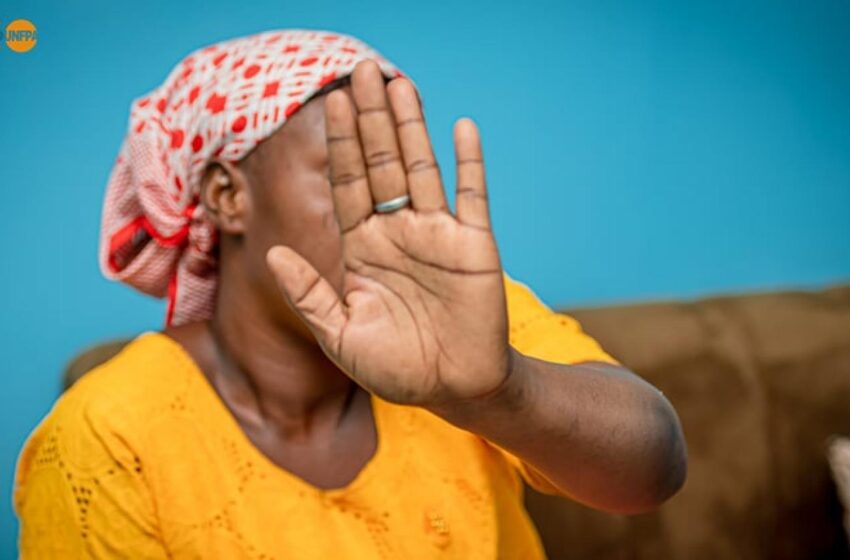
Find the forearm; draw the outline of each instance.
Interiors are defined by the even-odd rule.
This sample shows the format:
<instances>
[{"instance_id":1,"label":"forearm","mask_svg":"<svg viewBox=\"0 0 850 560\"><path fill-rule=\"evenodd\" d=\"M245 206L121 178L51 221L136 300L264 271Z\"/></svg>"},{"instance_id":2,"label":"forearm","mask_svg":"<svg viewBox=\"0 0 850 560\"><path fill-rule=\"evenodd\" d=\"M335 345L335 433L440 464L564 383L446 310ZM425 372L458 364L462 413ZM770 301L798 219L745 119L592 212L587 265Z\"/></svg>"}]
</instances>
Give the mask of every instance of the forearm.
<instances>
[{"instance_id":1,"label":"forearm","mask_svg":"<svg viewBox=\"0 0 850 560\"><path fill-rule=\"evenodd\" d=\"M478 434L510 451L541 473L572 499L598 509L619 513L639 513L653 509L677 491L684 482L687 465L686 447L677 415L667 399L654 387L623 367L597 362L569 365L547 362L526 356L512 348L510 375L498 391L482 399L444 406L432 411L459 427Z\"/></svg>"}]
</instances>

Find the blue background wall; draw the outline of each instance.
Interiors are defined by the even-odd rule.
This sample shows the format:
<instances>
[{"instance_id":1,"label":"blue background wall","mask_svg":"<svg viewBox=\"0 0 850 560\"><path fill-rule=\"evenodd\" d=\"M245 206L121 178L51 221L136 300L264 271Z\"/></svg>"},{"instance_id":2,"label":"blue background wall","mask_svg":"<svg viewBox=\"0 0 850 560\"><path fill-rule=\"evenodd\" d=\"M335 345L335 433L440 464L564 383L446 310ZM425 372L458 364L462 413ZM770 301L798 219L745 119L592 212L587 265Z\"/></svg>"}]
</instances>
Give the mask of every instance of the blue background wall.
<instances>
[{"instance_id":1,"label":"blue background wall","mask_svg":"<svg viewBox=\"0 0 850 560\"><path fill-rule=\"evenodd\" d=\"M507 271L527 282L549 305L577 305L791 287L813 287L850 278L850 3L842 0L811 2L546 2L500 3L474 0L442 6L388 2L266 1L241 4L230 1L110 2L69 3L7 0L0 9L0 22L29 18L38 27L38 46L26 55L0 46L0 106L2 110L2 196L0 290L3 300L0 328L5 381L0 414L0 557L13 556L16 528L11 508L12 469L23 439L53 403L62 364L79 348L100 339L160 327L163 306L100 278L95 256L103 189L126 126L130 100L158 85L188 51L214 41L277 27L323 28L350 33L366 40L407 71L422 89L429 126L448 180L453 177L451 126L460 116L472 116L482 129L496 235Z\"/></svg>"}]
</instances>

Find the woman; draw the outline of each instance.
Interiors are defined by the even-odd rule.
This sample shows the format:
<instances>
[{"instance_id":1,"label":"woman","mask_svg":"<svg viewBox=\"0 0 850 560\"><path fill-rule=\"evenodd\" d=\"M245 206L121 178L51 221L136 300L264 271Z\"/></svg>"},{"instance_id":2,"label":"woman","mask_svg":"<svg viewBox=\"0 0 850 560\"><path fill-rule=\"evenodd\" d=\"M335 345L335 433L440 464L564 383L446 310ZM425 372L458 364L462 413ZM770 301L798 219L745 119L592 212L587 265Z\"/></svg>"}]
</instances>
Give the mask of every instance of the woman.
<instances>
[{"instance_id":1,"label":"woman","mask_svg":"<svg viewBox=\"0 0 850 560\"><path fill-rule=\"evenodd\" d=\"M241 558L542 558L540 541L522 505L521 478L538 490L611 512L634 513L654 509L682 486L686 467L685 445L675 412L661 393L617 363L569 317L551 312L526 286L510 279L502 270L490 223L482 154L477 129L470 119L459 119L454 130L457 170L456 215L450 212L413 83L386 59L353 37L323 31L281 29L198 49L178 65L161 87L133 103L128 135L110 180L105 203L101 258L104 272L150 294L168 297L167 328L139 336L114 358L90 372L60 399L29 439L19 459L15 503L21 522L20 548L24 557Z\"/></svg>"}]
</instances>

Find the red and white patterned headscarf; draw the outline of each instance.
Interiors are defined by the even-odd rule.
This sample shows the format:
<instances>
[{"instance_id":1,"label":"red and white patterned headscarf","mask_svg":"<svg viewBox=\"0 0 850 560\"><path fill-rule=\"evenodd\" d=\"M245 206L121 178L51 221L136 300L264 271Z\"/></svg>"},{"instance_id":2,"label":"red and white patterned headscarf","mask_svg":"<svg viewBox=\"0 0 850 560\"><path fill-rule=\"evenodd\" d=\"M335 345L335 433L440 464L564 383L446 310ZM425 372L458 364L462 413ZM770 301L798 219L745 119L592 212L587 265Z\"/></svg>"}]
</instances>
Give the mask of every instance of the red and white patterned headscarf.
<instances>
[{"instance_id":1,"label":"red and white patterned headscarf","mask_svg":"<svg viewBox=\"0 0 850 560\"><path fill-rule=\"evenodd\" d=\"M120 280L149 295L168 298L166 325L175 325L212 317L217 282L216 231L199 202L199 182L210 157L218 156L237 162L247 155L256 145L279 129L294 112L324 85L351 73L358 60L374 58L387 78L405 75L389 61L360 40L340 33L305 29L272 30L217 43L194 51L174 67L163 84L132 102L128 130L108 182L103 211L99 255L101 269L108 278Z\"/></svg>"}]
</instances>

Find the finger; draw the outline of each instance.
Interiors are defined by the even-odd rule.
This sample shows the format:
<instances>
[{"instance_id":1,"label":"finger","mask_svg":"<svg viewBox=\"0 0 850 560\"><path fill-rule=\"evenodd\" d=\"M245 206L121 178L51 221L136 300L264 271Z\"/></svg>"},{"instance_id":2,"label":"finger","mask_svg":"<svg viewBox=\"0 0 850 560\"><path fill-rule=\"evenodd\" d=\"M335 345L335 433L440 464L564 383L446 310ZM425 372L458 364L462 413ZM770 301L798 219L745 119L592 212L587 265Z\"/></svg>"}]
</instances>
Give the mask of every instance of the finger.
<instances>
[{"instance_id":1,"label":"finger","mask_svg":"<svg viewBox=\"0 0 850 560\"><path fill-rule=\"evenodd\" d=\"M331 351L337 351L341 333L346 321L346 313L338 294L326 279L322 277L310 263L299 254L287 246L280 245L271 248L266 255L267 263L281 291L297 315L302 318L313 333L319 343L325 348Z\"/></svg>"},{"instance_id":2,"label":"finger","mask_svg":"<svg viewBox=\"0 0 850 560\"><path fill-rule=\"evenodd\" d=\"M444 188L439 169L432 147L417 94L411 82L404 78L395 78L387 86L387 92L394 114L397 125L397 133L402 153L407 179L407 183L413 207L418 210L448 210Z\"/></svg>"},{"instance_id":3,"label":"finger","mask_svg":"<svg viewBox=\"0 0 850 560\"><path fill-rule=\"evenodd\" d=\"M407 194L407 184L398 143L393 115L388 103L385 84L377 62L367 59L358 63L352 73L351 82L353 96L357 110L358 129L374 204L385 202Z\"/></svg>"},{"instance_id":4,"label":"finger","mask_svg":"<svg viewBox=\"0 0 850 560\"><path fill-rule=\"evenodd\" d=\"M336 90L329 93L325 100L325 121L330 180L335 212L341 232L344 234L371 215L373 206L366 169L361 148L353 106L349 97L344 91Z\"/></svg>"},{"instance_id":5,"label":"finger","mask_svg":"<svg viewBox=\"0 0 850 560\"><path fill-rule=\"evenodd\" d=\"M490 219L487 192L480 138L477 127L471 119L463 118L455 122L454 135L457 180L456 187L456 198L457 218L461 223L483 228L490 229Z\"/></svg>"}]
</instances>

